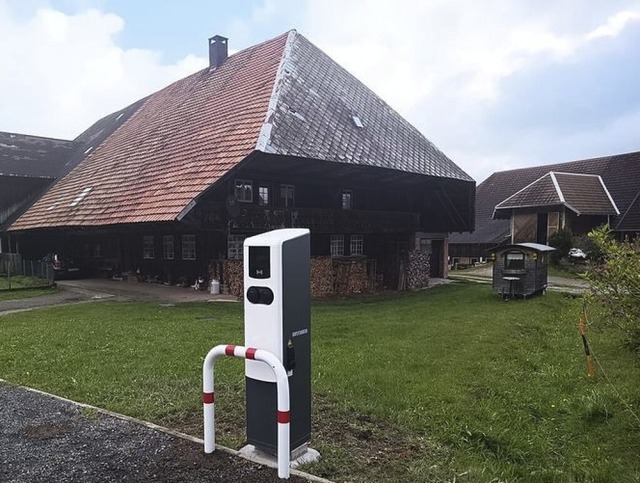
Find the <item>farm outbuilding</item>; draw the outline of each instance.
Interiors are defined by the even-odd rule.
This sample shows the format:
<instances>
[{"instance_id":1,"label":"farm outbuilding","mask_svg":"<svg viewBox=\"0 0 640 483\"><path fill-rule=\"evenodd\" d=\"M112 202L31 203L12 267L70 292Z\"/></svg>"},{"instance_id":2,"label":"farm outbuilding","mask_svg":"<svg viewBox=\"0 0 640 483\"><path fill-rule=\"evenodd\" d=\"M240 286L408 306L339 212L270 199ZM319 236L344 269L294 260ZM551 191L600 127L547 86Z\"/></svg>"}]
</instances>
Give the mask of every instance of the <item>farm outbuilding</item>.
<instances>
[{"instance_id":1,"label":"farm outbuilding","mask_svg":"<svg viewBox=\"0 0 640 483\"><path fill-rule=\"evenodd\" d=\"M503 245L489 250L490 256L493 261L493 289L505 299L519 297L525 298L534 294L543 292L547 286L549 255L555 248L545 245L534 243L515 244Z\"/></svg>"}]
</instances>

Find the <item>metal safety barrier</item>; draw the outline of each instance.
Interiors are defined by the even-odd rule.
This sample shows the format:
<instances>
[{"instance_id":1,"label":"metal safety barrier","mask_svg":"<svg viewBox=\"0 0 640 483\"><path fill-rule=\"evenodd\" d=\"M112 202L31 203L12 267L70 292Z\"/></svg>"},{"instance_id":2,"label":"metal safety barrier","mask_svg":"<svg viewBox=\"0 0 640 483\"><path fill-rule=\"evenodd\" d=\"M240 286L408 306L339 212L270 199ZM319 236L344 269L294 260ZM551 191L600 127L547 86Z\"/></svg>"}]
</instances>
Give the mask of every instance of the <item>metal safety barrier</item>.
<instances>
[{"instance_id":1,"label":"metal safety barrier","mask_svg":"<svg viewBox=\"0 0 640 483\"><path fill-rule=\"evenodd\" d=\"M260 361L270 366L276 378L277 392L277 443L278 477L286 479L290 477L290 412L289 389L287 374L280 360L273 354L265 350L233 345L218 345L211 349L205 358L203 366L203 396L204 418L204 453L211 453L215 451L215 409L214 374L213 370L216 359L223 356L238 357Z\"/></svg>"}]
</instances>

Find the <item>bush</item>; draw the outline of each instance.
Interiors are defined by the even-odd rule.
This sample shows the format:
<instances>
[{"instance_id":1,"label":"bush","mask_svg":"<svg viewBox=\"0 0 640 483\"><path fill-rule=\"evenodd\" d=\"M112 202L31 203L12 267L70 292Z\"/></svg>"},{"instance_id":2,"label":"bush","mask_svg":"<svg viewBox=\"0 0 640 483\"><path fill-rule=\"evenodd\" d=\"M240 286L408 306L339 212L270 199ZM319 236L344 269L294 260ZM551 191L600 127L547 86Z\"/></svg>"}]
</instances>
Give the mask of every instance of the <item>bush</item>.
<instances>
[{"instance_id":1,"label":"bush","mask_svg":"<svg viewBox=\"0 0 640 483\"><path fill-rule=\"evenodd\" d=\"M619 241L615 240L609 228L605 226L593 230L588 236L593 242L603 255L600 259L595 259L590 262L585 276L590 285L590 290L588 298L596 301L605 308L609 323L619 326L624 332L633 348L640 351L640 239Z\"/></svg>"},{"instance_id":2,"label":"bush","mask_svg":"<svg viewBox=\"0 0 640 483\"><path fill-rule=\"evenodd\" d=\"M560 229L549 237L548 245L557 249L551 253L551 261L557 265L560 259L567 256L569 251L572 247L573 241L573 236L570 230L566 229Z\"/></svg>"}]
</instances>

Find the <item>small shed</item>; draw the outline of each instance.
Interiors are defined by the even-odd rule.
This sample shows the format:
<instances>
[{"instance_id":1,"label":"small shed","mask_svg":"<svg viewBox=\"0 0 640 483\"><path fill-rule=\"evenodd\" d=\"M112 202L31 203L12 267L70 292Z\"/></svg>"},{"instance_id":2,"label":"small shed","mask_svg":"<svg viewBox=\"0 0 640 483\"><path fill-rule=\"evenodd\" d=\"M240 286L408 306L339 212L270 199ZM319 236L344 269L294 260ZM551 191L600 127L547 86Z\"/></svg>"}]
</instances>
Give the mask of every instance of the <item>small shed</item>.
<instances>
[{"instance_id":1,"label":"small shed","mask_svg":"<svg viewBox=\"0 0 640 483\"><path fill-rule=\"evenodd\" d=\"M504 298L526 297L545 290L547 286L549 255L555 248L546 245L534 243L521 243L498 246L488 251L493 262L493 289Z\"/></svg>"}]
</instances>

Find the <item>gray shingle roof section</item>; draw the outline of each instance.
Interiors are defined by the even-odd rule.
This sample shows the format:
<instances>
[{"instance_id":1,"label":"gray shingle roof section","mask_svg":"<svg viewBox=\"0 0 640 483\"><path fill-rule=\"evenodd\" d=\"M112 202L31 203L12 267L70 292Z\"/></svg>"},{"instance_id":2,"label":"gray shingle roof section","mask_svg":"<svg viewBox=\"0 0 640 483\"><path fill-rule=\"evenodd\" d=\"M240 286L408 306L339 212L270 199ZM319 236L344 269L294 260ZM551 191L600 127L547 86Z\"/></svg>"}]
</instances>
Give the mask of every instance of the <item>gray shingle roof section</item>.
<instances>
[{"instance_id":1,"label":"gray shingle roof section","mask_svg":"<svg viewBox=\"0 0 640 483\"><path fill-rule=\"evenodd\" d=\"M509 209L519 207L528 207L556 205L562 203L562 199L554 179L550 172L511 196L497 205L495 209L500 210Z\"/></svg>"},{"instance_id":2,"label":"gray shingle roof section","mask_svg":"<svg viewBox=\"0 0 640 483\"><path fill-rule=\"evenodd\" d=\"M640 190L635 198L629 206L626 211L622 213L616 226L616 230L623 232L631 231L634 232L640 231Z\"/></svg>"},{"instance_id":3,"label":"gray shingle roof section","mask_svg":"<svg viewBox=\"0 0 640 483\"><path fill-rule=\"evenodd\" d=\"M640 151L609 156L498 172L494 173L476 188L476 229L473 233L451 234L450 243L490 243L509 232L509 220L492 220L492 214L496 205L550 171L600 175L621 215L612 218L611 225L615 230L626 231L640 231Z\"/></svg>"},{"instance_id":4,"label":"gray shingle roof section","mask_svg":"<svg viewBox=\"0 0 640 483\"><path fill-rule=\"evenodd\" d=\"M0 132L0 175L42 178L56 178L63 169L64 165L77 146L73 141L49 138L4 132Z\"/></svg>"},{"instance_id":5,"label":"gray shingle roof section","mask_svg":"<svg viewBox=\"0 0 640 483\"><path fill-rule=\"evenodd\" d=\"M599 175L595 175L568 173L553 173L556 179L560 190L566 203L567 207L573 210L580 215L618 215L619 211L612 200L602 179Z\"/></svg>"},{"instance_id":6,"label":"gray shingle roof section","mask_svg":"<svg viewBox=\"0 0 640 483\"><path fill-rule=\"evenodd\" d=\"M267 138L257 147L265 152L338 162L380 167L437 177L448 178L473 182L473 179L430 142L415 128L369 89L304 37L292 30L281 66L272 104L266 123L270 128Z\"/></svg>"},{"instance_id":7,"label":"gray shingle roof section","mask_svg":"<svg viewBox=\"0 0 640 483\"><path fill-rule=\"evenodd\" d=\"M509 218L511 214L510 210L516 208L565 206L579 215L618 215L619 213L600 176L589 174L563 173L549 172L540 178L500 203L495 207L494 218Z\"/></svg>"}]
</instances>

